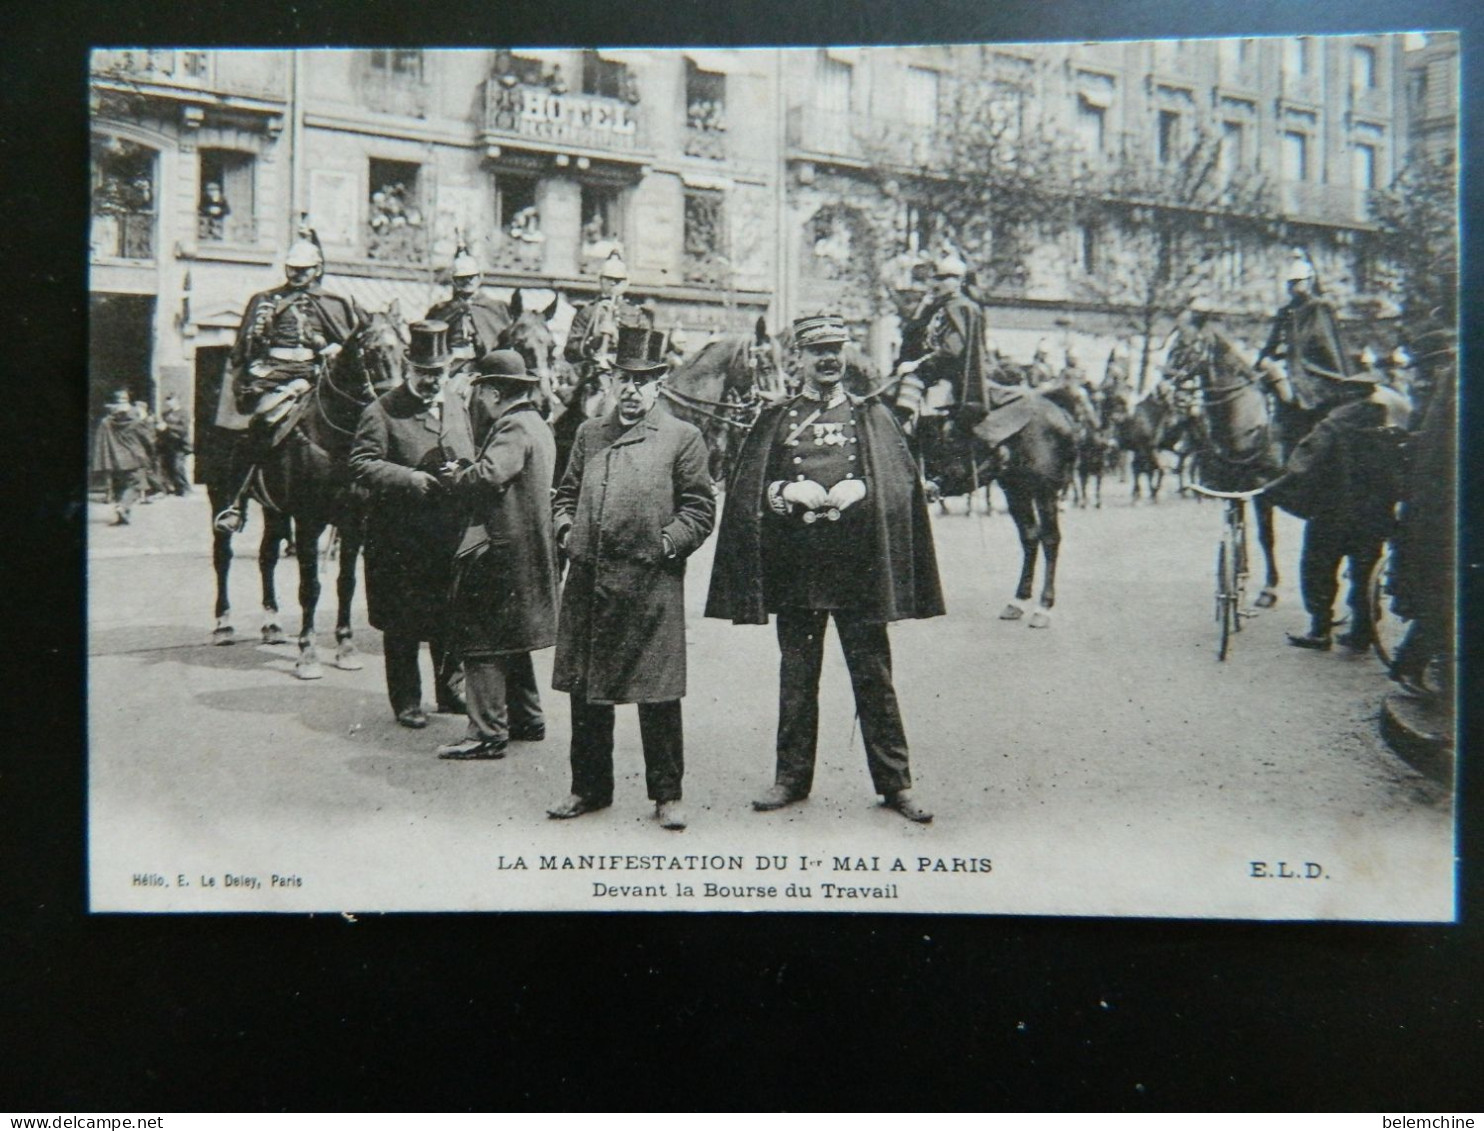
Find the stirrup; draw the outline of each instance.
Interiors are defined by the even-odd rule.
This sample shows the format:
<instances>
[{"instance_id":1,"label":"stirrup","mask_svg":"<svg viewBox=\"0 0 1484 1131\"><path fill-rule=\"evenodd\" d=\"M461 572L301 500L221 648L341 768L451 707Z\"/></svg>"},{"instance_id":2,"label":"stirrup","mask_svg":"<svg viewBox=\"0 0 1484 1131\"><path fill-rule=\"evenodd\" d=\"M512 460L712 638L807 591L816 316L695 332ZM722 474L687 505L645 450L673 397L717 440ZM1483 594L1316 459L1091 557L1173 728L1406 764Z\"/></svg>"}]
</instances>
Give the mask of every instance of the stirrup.
<instances>
[{"instance_id":1,"label":"stirrup","mask_svg":"<svg viewBox=\"0 0 1484 1131\"><path fill-rule=\"evenodd\" d=\"M233 505L224 509L213 518L213 529L218 533L230 535L241 532L247 526L247 517L245 509L239 506Z\"/></svg>"}]
</instances>

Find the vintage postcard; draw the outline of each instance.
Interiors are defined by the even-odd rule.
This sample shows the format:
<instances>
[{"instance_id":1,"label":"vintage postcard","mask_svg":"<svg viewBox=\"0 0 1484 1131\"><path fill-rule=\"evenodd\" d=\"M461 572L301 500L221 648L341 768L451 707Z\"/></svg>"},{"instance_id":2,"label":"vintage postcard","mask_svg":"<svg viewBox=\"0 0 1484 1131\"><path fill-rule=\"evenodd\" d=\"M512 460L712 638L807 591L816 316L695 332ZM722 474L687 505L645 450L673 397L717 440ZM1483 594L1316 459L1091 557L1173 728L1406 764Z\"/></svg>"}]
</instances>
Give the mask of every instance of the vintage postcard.
<instances>
[{"instance_id":1,"label":"vintage postcard","mask_svg":"<svg viewBox=\"0 0 1484 1131\"><path fill-rule=\"evenodd\" d=\"M268 50L100 47L90 57L89 896L96 912L655 911L894 912L1444 922L1455 919L1454 668L1459 46L1454 32L1076 43L717 49Z\"/></svg>"}]
</instances>

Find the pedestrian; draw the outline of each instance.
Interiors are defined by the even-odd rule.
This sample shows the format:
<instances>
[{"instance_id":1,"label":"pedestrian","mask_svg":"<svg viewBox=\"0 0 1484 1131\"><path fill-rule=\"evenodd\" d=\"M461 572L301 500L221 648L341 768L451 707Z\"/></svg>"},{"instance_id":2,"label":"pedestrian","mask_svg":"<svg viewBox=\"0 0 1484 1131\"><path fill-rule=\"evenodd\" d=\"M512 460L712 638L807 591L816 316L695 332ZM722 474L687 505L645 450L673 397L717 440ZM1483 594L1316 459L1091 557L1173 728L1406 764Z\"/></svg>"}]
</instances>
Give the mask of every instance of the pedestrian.
<instances>
[{"instance_id":1,"label":"pedestrian","mask_svg":"<svg viewBox=\"0 0 1484 1131\"><path fill-rule=\"evenodd\" d=\"M159 459L161 476L168 491L179 497L187 495L192 491L186 468L186 458L192 451L189 439L189 423L174 393L166 397L157 428L156 446Z\"/></svg>"},{"instance_id":2,"label":"pedestrian","mask_svg":"<svg viewBox=\"0 0 1484 1131\"><path fill-rule=\"evenodd\" d=\"M834 620L850 675L872 783L886 806L915 822L929 822L933 815L912 799L907 741L893 685L888 622L941 615L944 608L923 487L901 431L890 411L876 400L851 397L841 387L846 326L838 314L796 320L793 329L803 387L798 397L764 409L743 443L722 519L705 615L742 624L764 624L775 614L781 660L775 782L752 806L760 812L804 801L811 792L817 745L819 681L827 623Z\"/></svg>"},{"instance_id":3,"label":"pedestrian","mask_svg":"<svg viewBox=\"0 0 1484 1131\"><path fill-rule=\"evenodd\" d=\"M606 416L582 423L554 504L557 536L571 563L562 598L553 686L571 695L571 795L548 811L551 818L567 820L612 804L614 704L637 703L648 793L663 828L678 830L687 826L682 810L683 742L681 699L686 692L685 562L714 529L715 511L707 448L699 430L656 407L659 380L666 371L664 334L638 325L618 328L615 355L615 403Z\"/></svg>"},{"instance_id":4,"label":"pedestrian","mask_svg":"<svg viewBox=\"0 0 1484 1131\"><path fill-rule=\"evenodd\" d=\"M141 474L141 504L150 504L158 497L163 497L167 492L166 481L161 472L159 451L157 442L158 422L151 412L147 401L137 399L133 404L134 416L141 426L140 430L149 460Z\"/></svg>"},{"instance_id":5,"label":"pedestrian","mask_svg":"<svg viewBox=\"0 0 1484 1131\"><path fill-rule=\"evenodd\" d=\"M92 453L92 469L106 479L107 500L114 505L114 518L111 525L128 525L133 506L146 486L146 476L153 460L149 425L140 419L125 389L114 393L95 431Z\"/></svg>"},{"instance_id":6,"label":"pedestrian","mask_svg":"<svg viewBox=\"0 0 1484 1131\"><path fill-rule=\"evenodd\" d=\"M1289 643L1300 648L1328 651L1333 644L1334 606L1338 593L1338 572L1342 561L1348 561L1350 626L1339 642L1354 651L1366 651L1375 641L1370 594L1371 576L1395 525L1395 507L1402 496L1402 446L1410 413L1410 401L1383 385L1376 369L1364 368L1341 381L1330 394L1332 407L1292 452L1282 475L1267 492L1283 508L1307 520L1300 560L1300 589L1311 626L1306 634L1288 634Z\"/></svg>"},{"instance_id":7,"label":"pedestrian","mask_svg":"<svg viewBox=\"0 0 1484 1131\"><path fill-rule=\"evenodd\" d=\"M460 695L457 662L449 656L447 603L453 557L462 531L458 511L436 472L446 457L440 442L444 385L450 360L446 323L425 320L409 326L410 344L406 352L407 379L364 409L350 452L349 469L353 482L369 494L365 541L365 566L368 612L371 624L382 631L387 690L395 719L403 726L421 730L430 721L423 707L419 660L421 641L429 644L434 672L436 709L441 713L465 713L465 705Z\"/></svg>"},{"instance_id":8,"label":"pedestrian","mask_svg":"<svg viewBox=\"0 0 1484 1131\"><path fill-rule=\"evenodd\" d=\"M554 436L531 398L540 378L528 372L518 351L493 349L477 360L469 400L470 429L475 445L476 459L448 461L439 476L463 513L463 529L452 566L450 643L462 661L468 724L464 741L438 747L438 757L455 761L504 758L510 741L542 741L545 725L531 654L556 642L556 564L551 515L551 493L555 452Z\"/></svg>"}]
</instances>

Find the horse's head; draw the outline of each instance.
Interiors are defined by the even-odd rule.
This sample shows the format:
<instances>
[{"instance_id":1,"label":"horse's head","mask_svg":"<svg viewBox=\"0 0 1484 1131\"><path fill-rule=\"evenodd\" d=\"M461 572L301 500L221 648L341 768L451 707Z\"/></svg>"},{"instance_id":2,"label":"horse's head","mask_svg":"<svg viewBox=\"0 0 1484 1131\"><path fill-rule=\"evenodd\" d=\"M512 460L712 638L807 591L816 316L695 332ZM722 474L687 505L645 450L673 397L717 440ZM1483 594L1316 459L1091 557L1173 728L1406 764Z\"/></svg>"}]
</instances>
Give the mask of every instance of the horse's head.
<instances>
[{"instance_id":1,"label":"horse's head","mask_svg":"<svg viewBox=\"0 0 1484 1131\"><path fill-rule=\"evenodd\" d=\"M353 334L347 350L343 352L344 364L355 366L372 400L390 390L402 379L407 342L397 299L383 311L372 312Z\"/></svg>"},{"instance_id":2,"label":"horse's head","mask_svg":"<svg viewBox=\"0 0 1484 1131\"><path fill-rule=\"evenodd\" d=\"M557 310L558 300L556 295L544 310L525 309L521 291L516 289L509 305L512 321L501 334L497 343L498 348L512 349L520 353L529 371L541 377L544 388L549 383L556 358L556 341L548 323Z\"/></svg>"},{"instance_id":3,"label":"horse's head","mask_svg":"<svg viewBox=\"0 0 1484 1131\"><path fill-rule=\"evenodd\" d=\"M744 385L739 391L745 392L750 388L765 397L772 399L781 396L784 391L784 380L783 352L779 342L768 333L765 319L760 316L755 324L754 333L746 348L746 376Z\"/></svg>"}]
</instances>

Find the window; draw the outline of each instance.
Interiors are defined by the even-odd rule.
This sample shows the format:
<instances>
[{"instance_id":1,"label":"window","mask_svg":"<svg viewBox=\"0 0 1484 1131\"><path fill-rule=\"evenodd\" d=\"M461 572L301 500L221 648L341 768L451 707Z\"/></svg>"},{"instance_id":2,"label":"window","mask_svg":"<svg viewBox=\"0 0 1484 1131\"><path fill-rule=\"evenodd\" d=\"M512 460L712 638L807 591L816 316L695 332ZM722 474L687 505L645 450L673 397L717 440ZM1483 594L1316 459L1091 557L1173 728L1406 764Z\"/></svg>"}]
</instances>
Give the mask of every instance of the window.
<instances>
[{"instance_id":1,"label":"window","mask_svg":"<svg viewBox=\"0 0 1484 1131\"><path fill-rule=\"evenodd\" d=\"M1375 146L1367 143L1357 143L1354 148L1353 180L1356 188L1362 191L1374 190L1377 186L1377 150Z\"/></svg>"},{"instance_id":2,"label":"window","mask_svg":"<svg viewBox=\"0 0 1484 1131\"><path fill-rule=\"evenodd\" d=\"M493 264L498 270L537 271L543 267L545 238L538 207L537 180L533 177L499 174L495 180L495 223L498 234Z\"/></svg>"},{"instance_id":3,"label":"window","mask_svg":"<svg viewBox=\"0 0 1484 1131\"><path fill-rule=\"evenodd\" d=\"M583 52L582 78L582 93L597 96L624 100L633 103L638 101L637 86L629 67L625 64L603 58L598 51L589 50Z\"/></svg>"},{"instance_id":4,"label":"window","mask_svg":"<svg viewBox=\"0 0 1484 1131\"><path fill-rule=\"evenodd\" d=\"M1286 73L1295 78L1304 78L1310 76L1313 66L1313 43L1309 37L1300 37L1287 40L1285 44L1284 67Z\"/></svg>"},{"instance_id":5,"label":"window","mask_svg":"<svg viewBox=\"0 0 1484 1131\"><path fill-rule=\"evenodd\" d=\"M1158 160L1164 165L1177 160L1180 154L1181 116L1178 111L1168 110L1160 110L1158 114L1157 147Z\"/></svg>"},{"instance_id":6,"label":"window","mask_svg":"<svg viewBox=\"0 0 1484 1131\"><path fill-rule=\"evenodd\" d=\"M93 253L102 256L150 260L154 255L156 151L121 138L95 135L92 140L92 227L91 240Z\"/></svg>"},{"instance_id":7,"label":"window","mask_svg":"<svg viewBox=\"0 0 1484 1131\"><path fill-rule=\"evenodd\" d=\"M850 64L820 53L814 102L817 108L827 114L843 117L851 113L853 68Z\"/></svg>"},{"instance_id":8,"label":"window","mask_svg":"<svg viewBox=\"0 0 1484 1131\"><path fill-rule=\"evenodd\" d=\"M1108 111L1113 104L1114 84L1112 77L1080 71L1076 77L1077 103L1075 117L1076 135L1081 149L1089 155L1097 156L1103 154L1106 148L1106 123Z\"/></svg>"},{"instance_id":9,"label":"window","mask_svg":"<svg viewBox=\"0 0 1484 1131\"><path fill-rule=\"evenodd\" d=\"M927 130L935 130L938 125L940 74L936 71L924 68L908 67L905 74L905 122Z\"/></svg>"},{"instance_id":10,"label":"window","mask_svg":"<svg viewBox=\"0 0 1484 1131\"><path fill-rule=\"evenodd\" d=\"M1233 239L1225 242L1219 256L1217 272L1218 278L1223 287L1230 290L1240 290L1245 282L1245 255L1241 243Z\"/></svg>"},{"instance_id":11,"label":"window","mask_svg":"<svg viewBox=\"0 0 1484 1131\"><path fill-rule=\"evenodd\" d=\"M255 156L249 152L204 148L199 151L199 175L200 193L197 209L197 235L200 240L245 243L256 242L254 193Z\"/></svg>"},{"instance_id":12,"label":"window","mask_svg":"<svg viewBox=\"0 0 1484 1131\"><path fill-rule=\"evenodd\" d=\"M1283 133L1283 170L1285 179L1292 181L1309 181L1309 138L1306 133L1290 130Z\"/></svg>"},{"instance_id":13,"label":"window","mask_svg":"<svg viewBox=\"0 0 1484 1131\"><path fill-rule=\"evenodd\" d=\"M612 251L622 251L623 232L620 191L616 188L583 184L580 191L580 202L582 221L579 269L584 273L595 274Z\"/></svg>"},{"instance_id":14,"label":"window","mask_svg":"<svg viewBox=\"0 0 1484 1131\"><path fill-rule=\"evenodd\" d=\"M423 52L419 50L392 50L378 49L370 51L370 64L371 70L385 75L403 78L411 82L421 82L423 78Z\"/></svg>"},{"instance_id":15,"label":"window","mask_svg":"<svg viewBox=\"0 0 1484 1131\"><path fill-rule=\"evenodd\" d=\"M1093 222L1085 222L1078 225L1077 231L1078 245L1078 265L1083 274L1094 275L1098 273L1100 263L1101 227Z\"/></svg>"},{"instance_id":16,"label":"window","mask_svg":"<svg viewBox=\"0 0 1484 1131\"><path fill-rule=\"evenodd\" d=\"M426 228L421 206L420 181L421 168L419 164L371 158L368 164L368 227L367 258L400 262L421 262L426 259Z\"/></svg>"},{"instance_id":17,"label":"window","mask_svg":"<svg viewBox=\"0 0 1484 1131\"><path fill-rule=\"evenodd\" d=\"M701 70L693 61L686 59L686 119L687 133L685 151L688 155L720 159L725 159L726 103L726 80L725 75Z\"/></svg>"},{"instance_id":18,"label":"window","mask_svg":"<svg viewBox=\"0 0 1484 1131\"><path fill-rule=\"evenodd\" d=\"M1377 52L1372 46L1360 45L1354 48L1352 56L1352 88L1358 92L1374 90L1377 86Z\"/></svg>"},{"instance_id":19,"label":"window","mask_svg":"<svg viewBox=\"0 0 1484 1131\"><path fill-rule=\"evenodd\" d=\"M1245 121L1228 119L1221 122L1221 136L1219 154L1219 169L1228 180L1246 165L1247 159L1247 134Z\"/></svg>"},{"instance_id":20,"label":"window","mask_svg":"<svg viewBox=\"0 0 1484 1131\"><path fill-rule=\"evenodd\" d=\"M726 277L724 196L719 191L694 189L684 193L684 278L686 282L707 285L720 285Z\"/></svg>"}]
</instances>

